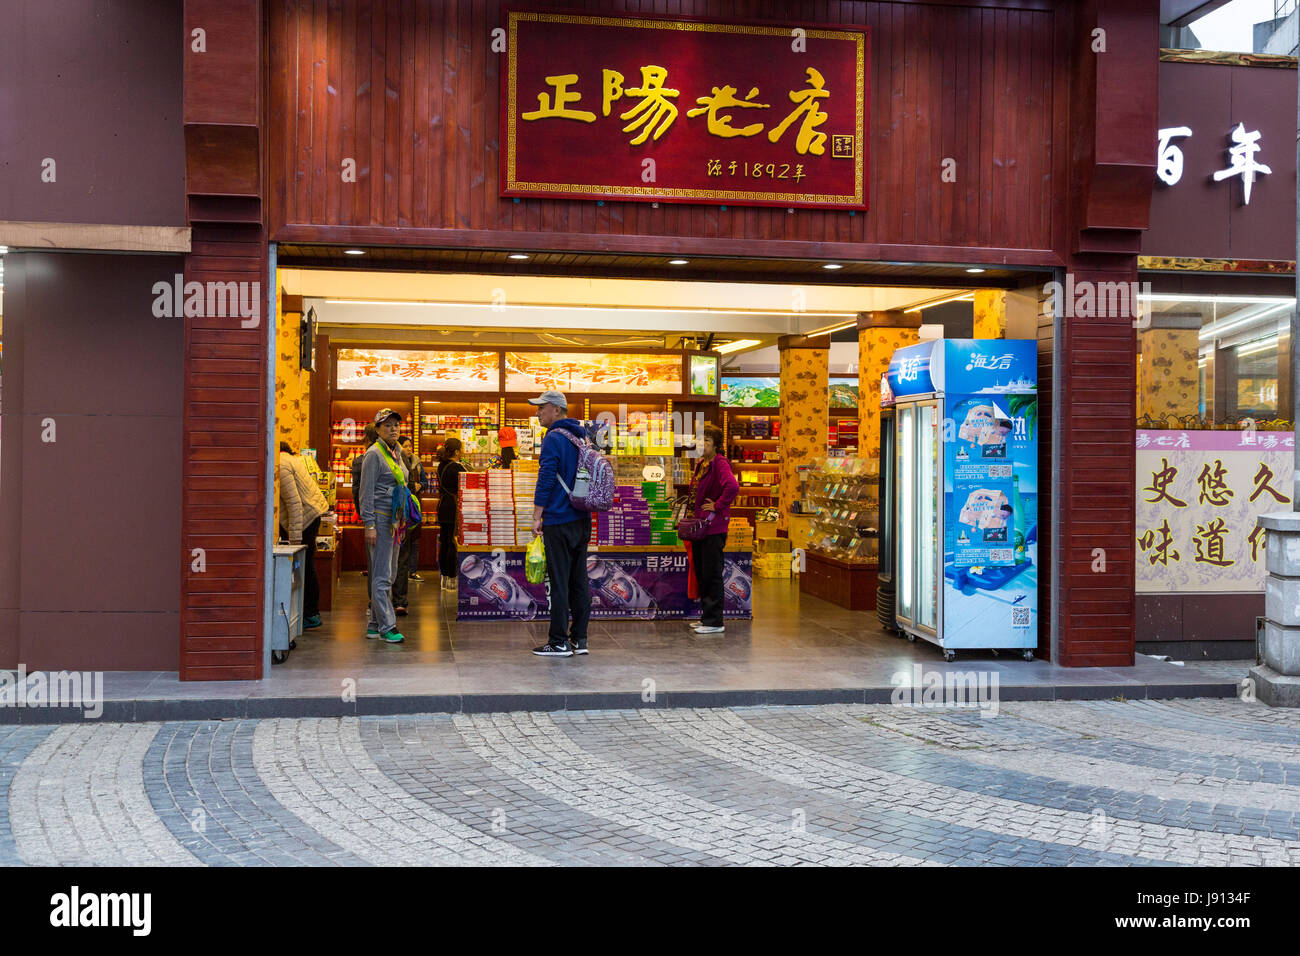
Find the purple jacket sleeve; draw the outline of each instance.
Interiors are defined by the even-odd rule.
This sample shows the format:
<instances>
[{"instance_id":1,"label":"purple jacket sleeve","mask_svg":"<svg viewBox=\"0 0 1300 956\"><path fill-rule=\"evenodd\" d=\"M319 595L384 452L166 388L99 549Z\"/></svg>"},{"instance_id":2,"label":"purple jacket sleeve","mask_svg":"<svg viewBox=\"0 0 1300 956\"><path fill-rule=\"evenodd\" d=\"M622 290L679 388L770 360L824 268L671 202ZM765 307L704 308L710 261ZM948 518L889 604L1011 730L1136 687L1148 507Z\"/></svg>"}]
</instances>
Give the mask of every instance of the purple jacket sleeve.
<instances>
[{"instance_id":1,"label":"purple jacket sleeve","mask_svg":"<svg viewBox=\"0 0 1300 956\"><path fill-rule=\"evenodd\" d=\"M717 455L713 461L716 472L715 479L720 489L714 500L716 508L720 510L730 506L738 494L739 486L728 460Z\"/></svg>"}]
</instances>

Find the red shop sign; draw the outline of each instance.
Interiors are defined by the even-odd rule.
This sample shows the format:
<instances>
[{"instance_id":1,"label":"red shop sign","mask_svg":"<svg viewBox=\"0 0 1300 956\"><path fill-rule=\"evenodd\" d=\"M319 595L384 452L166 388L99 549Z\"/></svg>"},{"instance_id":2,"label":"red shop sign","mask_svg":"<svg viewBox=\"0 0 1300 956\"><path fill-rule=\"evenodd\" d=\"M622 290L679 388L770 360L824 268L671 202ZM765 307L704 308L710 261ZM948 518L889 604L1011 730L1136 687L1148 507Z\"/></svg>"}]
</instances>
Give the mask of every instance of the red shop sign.
<instances>
[{"instance_id":1,"label":"red shop sign","mask_svg":"<svg viewBox=\"0 0 1300 956\"><path fill-rule=\"evenodd\" d=\"M502 195L865 209L868 29L712 23L698 20L507 11L507 67L502 74Z\"/></svg>"}]
</instances>

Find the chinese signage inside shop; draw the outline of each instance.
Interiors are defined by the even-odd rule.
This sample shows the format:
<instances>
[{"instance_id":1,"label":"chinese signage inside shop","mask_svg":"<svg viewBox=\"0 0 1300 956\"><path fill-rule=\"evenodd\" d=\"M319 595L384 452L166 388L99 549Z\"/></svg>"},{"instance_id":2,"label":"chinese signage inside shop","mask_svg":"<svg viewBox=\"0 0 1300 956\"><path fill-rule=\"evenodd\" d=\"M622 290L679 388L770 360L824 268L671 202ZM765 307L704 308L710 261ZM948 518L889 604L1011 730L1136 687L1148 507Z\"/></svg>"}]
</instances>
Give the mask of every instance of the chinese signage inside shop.
<instances>
[{"instance_id":1,"label":"chinese signage inside shop","mask_svg":"<svg viewBox=\"0 0 1300 956\"><path fill-rule=\"evenodd\" d=\"M865 29L756 26L651 18L623 18L513 11L508 14L507 68L502 78L502 195L716 202L865 209L868 34Z\"/></svg>"},{"instance_id":2,"label":"chinese signage inside shop","mask_svg":"<svg viewBox=\"0 0 1300 956\"><path fill-rule=\"evenodd\" d=\"M1256 526L1259 515L1291 510L1294 437L1290 431L1260 431L1244 429L1196 431L1138 430L1136 439L1138 489L1136 519L1138 558L1136 564L1136 591L1140 593L1217 592L1263 592L1265 577L1265 532Z\"/></svg>"}]
</instances>

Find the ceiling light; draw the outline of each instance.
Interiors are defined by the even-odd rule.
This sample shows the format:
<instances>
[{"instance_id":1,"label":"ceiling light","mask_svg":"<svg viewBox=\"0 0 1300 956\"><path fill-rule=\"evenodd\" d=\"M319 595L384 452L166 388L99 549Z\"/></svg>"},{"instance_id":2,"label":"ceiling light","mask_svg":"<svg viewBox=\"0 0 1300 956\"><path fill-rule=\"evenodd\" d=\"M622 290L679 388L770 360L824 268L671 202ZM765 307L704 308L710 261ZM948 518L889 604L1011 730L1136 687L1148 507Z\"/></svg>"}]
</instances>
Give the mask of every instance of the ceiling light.
<instances>
[{"instance_id":1,"label":"ceiling light","mask_svg":"<svg viewBox=\"0 0 1300 956\"><path fill-rule=\"evenodd\" d=\"M1294 297L1280 296L1236 296L1193 294L1158 293L1154 294L1141 294L1137 296L1138 301L1171 302L1203 302L1207 303L1248 304L1292 303L1296 301Z\"/></svg>"},{"instance_id":2,"label":"ceiling light","mask_svg":"<svg viewBox=\"0 0 1300 956\"><path fill-rule=\"evenodd\" d=\"M0 257L8 253L8 247L0 244Z\"/></svg>"},{"instance_id":3,"label":"ceiling light","mask_svg":"<svg viewBox=\"0 0 1300 956\"><path fill-rule=\"evenodd\" d=\"M1248 356L1276 349L1278 342L1278 335L1274 334L1245 347L1237 347L1236 353L1238 357Z\"/></svg>"},{"instance_id":4,"label":"ceiling light","mask_svg":"<svg viewBox=\"0 0 1300 956\"><path fill-rule=\"evenodd\" d=\"M940 305L958 301L964 301L973 300L974 296L974 292L969 292L929 302L904 310L905 315L917 312Z\"/></svg>"},{"instance_id":5,"label":"ceiling light","mask_svg":"<svg viewBox=\"0 0 1300 956\"><path fill-rule=\"evenodd\" d=\"M521 253L513 253L508 255L508 258L512 260L516 260L520 261L527 260L531 257L529 255Z\"/></svg>"},{"instance_id":6,"label":"ceiling light","mask_svg":"<svg viewBox=\"0 0 1300 956\"><path fill-rule=\"evenodd\" d=\"M357 256L365 254L365 250L357 249L348 249L344 250L344 254Z\"/></svg>"},{"instance_id":7,"label":"ceiling light","mask_svg":"<svg viewBox=\"0 0 1300 956\"><path fill-rule=\"evenodd\" d=\"M721 354L726 354L761 344L760 340L750 339L739 339L723 344L713 350Z\"/></svg>"},{"instance_id":8,"label":"ceiling light","mask_svg":"<svg viewBox=\"0 0 1300 956\"><path fill-rule=\"evenodd\" d=\"M377 300L346 298L325 298L326 304L344 304L374 306L397 306L402 307L488 309L497 312L504 310L517 310L577 312L583 311L600 312L617 312L619 308L612 306L526 304L456 301ZM675 314L746 315L760 315L839 318L851 316L856 322L856 314L836 311L812 312L802 312L795 310L730 309L681 307L645 307L633 309L638 312Z\"/></svg>"},{"instance_id":9,"label":"ceiling light","mask_svg":"<svg viewBox=\"0 0 1300 956\"><path fill-rule=\"evenodd\" d=\"M814 330L805 334L808 336L814 336L833 333L851 328L856 327L857 321L856 317L849 321L834 325Z\"/></svg>"},{"instance_id":10,"label":"ceiling light","mask_svg":"<svg viewBox=\"0 0 1300 956\"><path fill-rule=\"evenodd\" d=\"M668 261L670 265L679 266L685 265L689 264L689 260L683 259L673 259Z\"/></svg>"},{"instance_id":11,"label":"ceiling light","mask_svg":"<svg viewBox=\"0 0 1300 956\"><path fill-rule=\"evenodd\" d=\"M967 268L965 271L970 274L979 274L985 272L986 270L982 268Z\"/></svg>"},{"instance_id":12,"label":"ceiling light","mask_svg":"<svg viewBox=\"0 0 1300 956\"><path fill-rule=\"evenodd\" d=\"M1253 325L1270 315L1291 307L1291 300L1287 300L1281 304L1269 309L1260 310L1243 317L1228 321L1221 324L1216 321L1203 327L1198 336L1198 341L1222 338L1229 332L1246 326Z\"/></svg>"},{"instance_id":13,"label":"ceiling light","mask_svg":"<svg viewBox=\"0 0 1300 956\"><path fill-rule=\"evenodd\" d=\"M842 268L843 266L837 263L826 263L821 267L828 270L837 270Z\"/></svg>"}]
</instances>

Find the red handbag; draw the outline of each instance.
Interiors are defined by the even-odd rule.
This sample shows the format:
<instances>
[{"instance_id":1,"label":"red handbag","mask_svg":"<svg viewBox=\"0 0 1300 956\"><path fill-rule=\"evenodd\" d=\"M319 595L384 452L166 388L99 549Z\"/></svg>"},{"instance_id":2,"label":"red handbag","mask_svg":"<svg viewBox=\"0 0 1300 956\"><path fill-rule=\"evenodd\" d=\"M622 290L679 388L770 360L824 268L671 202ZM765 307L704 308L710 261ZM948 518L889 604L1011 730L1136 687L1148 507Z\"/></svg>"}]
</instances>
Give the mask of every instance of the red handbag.
<instances>
[{"instance_id":1,"label":"red handbag","mask_svg":"<svg viewBox=\"0 0 1300 956\"><path fill-rule=\"evenodd\" d=\"M690 541L686 541L684 545L688 560L688 567L687 596L689 600L699 600L700 595L698 580L696 575L693 557L693 549Z\"/></svg>"}]
</instances>

